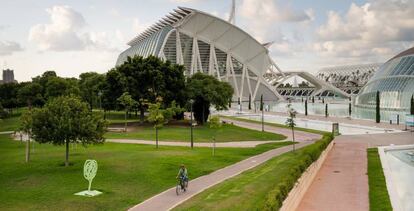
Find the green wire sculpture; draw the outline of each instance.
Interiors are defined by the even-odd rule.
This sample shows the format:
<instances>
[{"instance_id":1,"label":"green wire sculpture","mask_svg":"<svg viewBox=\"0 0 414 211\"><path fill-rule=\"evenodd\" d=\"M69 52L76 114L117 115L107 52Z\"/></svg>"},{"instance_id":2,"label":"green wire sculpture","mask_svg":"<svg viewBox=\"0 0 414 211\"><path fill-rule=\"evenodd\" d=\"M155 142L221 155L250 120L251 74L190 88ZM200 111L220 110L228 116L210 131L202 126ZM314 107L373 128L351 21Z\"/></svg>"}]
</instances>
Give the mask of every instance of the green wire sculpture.
<instances>
[{"instance_id":1,"label":"green wire sculpture","mask_svg":"<svg viewBox=\"0 0 414 211\"><path fill-rule=\"evenodd\" d=\"M96 160L86 160L84 166L84 175L85 179L89 181L88 191L91 191L91 185L93 180L96 175L98 169L98 165Z\"/></svg>"}]
</instances>

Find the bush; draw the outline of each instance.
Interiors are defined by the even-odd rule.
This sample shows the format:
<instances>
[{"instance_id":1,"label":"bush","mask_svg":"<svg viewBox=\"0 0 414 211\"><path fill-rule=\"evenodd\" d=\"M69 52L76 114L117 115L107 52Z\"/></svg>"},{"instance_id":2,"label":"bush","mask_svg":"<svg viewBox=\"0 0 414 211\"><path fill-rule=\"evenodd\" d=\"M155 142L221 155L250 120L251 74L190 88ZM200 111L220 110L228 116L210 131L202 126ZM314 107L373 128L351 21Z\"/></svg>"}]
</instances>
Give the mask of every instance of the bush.
<instances>
[{"instance_id":1,"label":"bush","mask_svg":"<svg viewBox=\"0 0 414 211\"><path fill-rule=\"evenodd\" d=\"M305 170L314 162L315 162L333 139L332 134L326 132L321 139L313 144L302 149L297 151L295 156L293 158L297 164L294 168L290 169L290 172L286 175L290 175L274 187L272 191L267 194L266 199L264 210L279 210L283 203L283 202L287 197L290 191L294 186Z\"/></svg>"}]
</instances>

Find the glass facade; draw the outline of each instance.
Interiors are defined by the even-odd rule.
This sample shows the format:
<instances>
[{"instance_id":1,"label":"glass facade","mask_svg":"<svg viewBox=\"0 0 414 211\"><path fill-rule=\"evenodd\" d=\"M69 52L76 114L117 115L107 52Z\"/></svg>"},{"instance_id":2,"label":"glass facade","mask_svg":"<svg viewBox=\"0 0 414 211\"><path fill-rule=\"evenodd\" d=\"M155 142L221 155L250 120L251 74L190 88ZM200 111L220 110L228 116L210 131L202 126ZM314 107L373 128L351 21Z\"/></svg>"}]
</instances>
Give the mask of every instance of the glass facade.
<instances>
[{"instance_id":1,"label":"glass facade","mask_svg":"<svg viewBox=\"0 0 414 211\"><path fill-rule=\"evenodd\" d=\"M146 38L142 40L137 42L119 55L116 65L119 65L125 62L128 56L132 56L137 55L145 57L147 57L151 55L158 56L159 53L161 49L161 47L168 33L172 30L172 26L166 26L164 27L158 31L150 35Z\"/></svg>"},{"instance_id":2,"label":"glass facade","mask_svg":"<svg viewBox=\"0 0 414 211\"><path fill-rule=\"evenodd\" d=\"M383 65L379 69L361 91L355 100L355 106L367 112L370 110L375 110L376 104L376 94L378 90L380 93L380 104L381 110L389 113L385 113L384 120L390 113L403 114L409 110L411 97L414 93L414 47L408 50L403 52L390 60Z\"/></svg>"}]
</instances>

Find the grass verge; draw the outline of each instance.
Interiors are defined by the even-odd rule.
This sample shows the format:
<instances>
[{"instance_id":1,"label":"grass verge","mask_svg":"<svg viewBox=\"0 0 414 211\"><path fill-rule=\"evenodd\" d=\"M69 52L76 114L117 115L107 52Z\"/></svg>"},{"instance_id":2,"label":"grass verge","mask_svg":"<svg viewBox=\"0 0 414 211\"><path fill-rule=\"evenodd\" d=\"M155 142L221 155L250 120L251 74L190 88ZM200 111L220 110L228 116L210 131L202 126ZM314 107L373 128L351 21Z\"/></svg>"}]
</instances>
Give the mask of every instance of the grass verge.
<instances>
[{"instance_id":1,"label":"grass verge","mask_svg":"<svg viewBox=\"0 0 414 211\"><path fill-rule=\"evenodd\" d=\"M221 128L217 129L211 129L206 123L206 125L194 127L193 131L194 135L194 142L211 142L214 135L217 142L244 141L263 141L272 140L274 141L286 139L286 136L268 132L263 132L250 129L244 128L229 124L223 124ZM130 139L151 140L155 140L155 131L153 127L148 125L149 126L138 126L133 128L133 131L125 133L121 132L110 132L106 134L106 138L117 139ZM159 140L164 141L175 141L190 142L190 128L187 126L167 125L159 130Z\"/></svg>"},{"instance_id":2,"label":"grass verge","mask_svg":"<svg viewBox=\"0 0 414 211\"><path fill-rule=\"evenodd\" d=\"M145 145L106 143L102 145L92 145L85 148L79 145L75 149L71 145L70 154L70 161L73 165L66 167L62 166L64 159L64 147L45 144L35 144L35 152L31 154L31 160L29 164L24 163L25 151L25 144L18 141L14 141L6 135L0 135L0 164L1 168L0 175L0 210L124 210L142 201L175 185L178 168L181 163L186 164L191 179L204 175L239 161L275 148L289 145L291 142L277 142L261 145L254 148L224 148L216 149L216 156L212 158L212 152L210 148L198 148L192 149L181 147L161 147L157 151L153 146ZM88 183L83 177L83 164L86 159L96 159L99 166L97 174L91 188L105 193L93 198L74 196L74 193L87 189Z\"/></svg>"},{"instance_id":3,"label":"grass verge","mask_svg":"<svg viewBox=\"0 0 414 211\"><path fill-rule=\"evenodd\" d=\"M371 148L367 150L368 162L368 171L369 187L369 191L370 211L391 211L392 207L388 193L385 179L380 159L377 148Z\"/></svg>"},{"instance_id":4,"label":"grass verge","mask_svg":"<svg viewBox=\"0 0 414 211\"><path fill-rule=\"evenodd\" d=\"M204 191L174 209L175 210L268 210L278 210L298 179L310 164L317 160L322 152L333 138L330 134L325 134L322 139L293 153L286 153L272 159L261 165L247 171L237 176L227 180Z\"/></svg>"}]
</instances>

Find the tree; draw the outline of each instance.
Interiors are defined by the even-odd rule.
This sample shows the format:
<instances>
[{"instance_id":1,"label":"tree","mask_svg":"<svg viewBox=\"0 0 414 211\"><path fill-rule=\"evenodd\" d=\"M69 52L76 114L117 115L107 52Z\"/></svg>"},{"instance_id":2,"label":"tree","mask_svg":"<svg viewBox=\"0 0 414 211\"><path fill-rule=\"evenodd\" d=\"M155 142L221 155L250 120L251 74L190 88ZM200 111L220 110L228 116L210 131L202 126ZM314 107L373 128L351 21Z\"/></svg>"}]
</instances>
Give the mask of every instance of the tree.
<instances>
[{"instance_id":1,"label":"tree","mask_svg":"<svg viewBox=\"0 0 414 211\"><path fill-rule=\"evenodd\" d=\"M51 77L46 84L45 89L45 99L48 99L61 96L75 95L79 96L80 92L77 79L71 78Z\"/></svg>"},{"instance_id":2,"label":"tree","mask_svg":"<svg viewBox=\"0 0 414 211\"><path fill-rule=\"evenodd\" d=\"M128 92L124 92L117 100L119 104L123 106L125 110L125 122L124 131L127 132L127 117L128 113L132 107L136 104L136 102L131 96Z\"/></svg>"},{"instance_id":3,"label":"tree","mask_svg":"<svg viewBox=\"0 0 414 211\"><path fill-rule=\"evenodd\" d=\"M100 101L100 97L99 94L103 88L105 80L105 75L94 72L86 72L88 73L84 73L80 74L79 87L82 99L89 103L90 110L94 107L98 107L98 102Z\"/></svg>"},{"instance_id":4,"label":"tree","mask_svg":"<svg viewBox=\"0 0 414 211\"><path fill-rule=\"evenodd\" d=\"M160 102L162 107L168 107L173 100L182 107L186 102L184 67L185 66L173 64L169 61L164 61L157 57L151 56L145 58L138 56L133 57L128 57L126 62L112 70L120 74L114 77L116 85L122 87L122 92L126 91L130 93L133 99L137 101L141 116L141 122L144 118L144 113L148 106L148 103L156 103L159 96L164 100Z\"/></svg>"},{"instance_id":5,"label":"tree","mask_svg":"<svg viewBox=\"0 0 414 211\"><path fill-rule=\"evenodd\" d=\"M381 118L380 113L380 93L378 90L376 93L376 123L380 123Z\"/></svg>"},{"instance_id":6,"label":"tree","mask_svg":"<svg viewBox=\"0 0 414 211\"><path fill-rule=\"evenodd\" d=\"M44 104L44 100L42 96L42 88L40 84L35 82L28 82L30 83L26 83L23 87L21 87L18 93L18 98L21 102L26 104L30 110L34 104L40 106Z\"/></svg>"},{"instance_id":7,"label":"tree","mask_svg":"<svg viewBox=\"0 0 414 211\"><path fill-rule=\"evenodd\" d=\"M309 115L308 114L308 101L306 98L305 103L305 116Z\"/></svg>"},{"instance_id":8,"label":"tree","mask_svg":"<svg viewBox=\"0 0 414 211\"><path fill-rule=\"evenodd\" d=\"M220 117L218 115L214 115L209 118L209 127L212 129L214 129L213 136L213 156L215 156L215 147L216 149L215 142L216 144L215 140L217 132L218 129L221 128L222 124L220 120Z\"/></svg>"},{"instance_id":9,"label":"tree","mask_svg":"<svg viewBox=\"0 0 414 211\"><path fill-rule=\"evenodd\" d=\"M32 135L32 131L33 123L32 115L33 111L31 110L29 110L22 114L22 115L20 118L20 133L24 133L27 134L26 147L26 162L27 164L30 160L30 143Z\"/></svg>"},{"instance_id":10,"label":"tree","mask_svg":"<svg viewBox=\"0 0 414 211\"><path fill-rule=\"evenodd\" d=\"M414 115L414 96L413 94L411 98L410 109L410 114L413 115Z\"/></svg>"},{"instance_id":11,"label":"tree","mask_svg":"<svg viewBox=\"0 0 414 211\"><path fill-rule=\"evenodd\" d=\"M164 109L161 108L161 104L162 103L158 102L154 104L149 104L149 108L148 110L149 112L148 121L154 124L154 126L156 134L156 148L158 148L158 129L162 128L164 124L167 124L172 118L176 113L184 111L179 107L178 108L173 100L171 107Z\"/></svg>"},{"instance_id":12,"label":"tree","mask_svg":"<svg viewBox=\"0 0 414 211\"><path fill-rule=\"evenodd\" d=\"M8 109L10 113L11 112L12 113L13 108L15 108L19 106L18 100L17 96L20 85L16 83L8 83L6 84L0 84L0 102L4 108Z\"/></svg>"},{"instance_id":13,"label":"tree","mask_svg":"<svg viewBox=\"0 0 414 211\"><path fill-rule=\"evenodd\" d=\"M262 125L261 123L262 127L262 132L264 132L264 107L263 109L264 103L263 99L263 95L262 93L260 100L260 110L262 114L261 121Z\"/></svg>"},{"instance_id":14,"label":"tree","mask_svg":"<svg viewBox=\"0 0 414 211\"><path fill-rule=\"evenodd\" d=\"M251 110L251 95L249 93L249 99L248 110Z\"/></svg>"},{"instance_id":15,"label":"tree","mask_svg":"<svg viewBox=\"0 0 414 211\"><path fill-rule=\"evenodd\" d=\"M116 69L112 69L108 72L107 72L103 86L102 105L105 113L108 110L112 110L116 109L117 105L118 105L117 100L124 92L124 89L125 91L123 80L124 82L124 76Z\"/></svg>"},{"instance_id":16,"label":"tree","mask_svg":"<svg viewBox=\"0 0 414 211\"><path fill-rule=\"evenodd\" d=\"M286 125L291 128L292 132L293 147L293 151L295 151L295 139L294 128L296 125L295 120L297 112L293 108L290 103L287 105L288 117L286 121Z\"/></svg>"},{"instance_id":17,"label":"tree","mask_svg":"<svg viewBox=\"0 0 414 211\"><path fill-rule=\"evenodd\" d=\"M35 140L40 143L51 143L57 145L66 145L65 167L69 165L69 143L82 143L84 146L88 144L104 143L104 136L108 123L107 121L103 120L102 115L93 113L88 108L87 103L82 102L79 98L72 96L61 96L50 100L43 108L34 110L32 116L33 121L32 126L32 135Z\"/></svg>"},{"instance_id":18,"label":"tree","mask_svg":"<svg viewBox=\"0 0 414 211\"><path fill-rule=\"evenodd\" d=\"M200 125L206 122L210 113L210 106L215 106L216 110L223 110L227 109L228 103L231 99L233 94L233 89L229 83L225 82L218 81L215 77L201 73L196 73L191 77L187 79L187 91L189 98L194 100L193 109L194 107L194 116L196 120Z\"/></svg>"}]
</instances>

